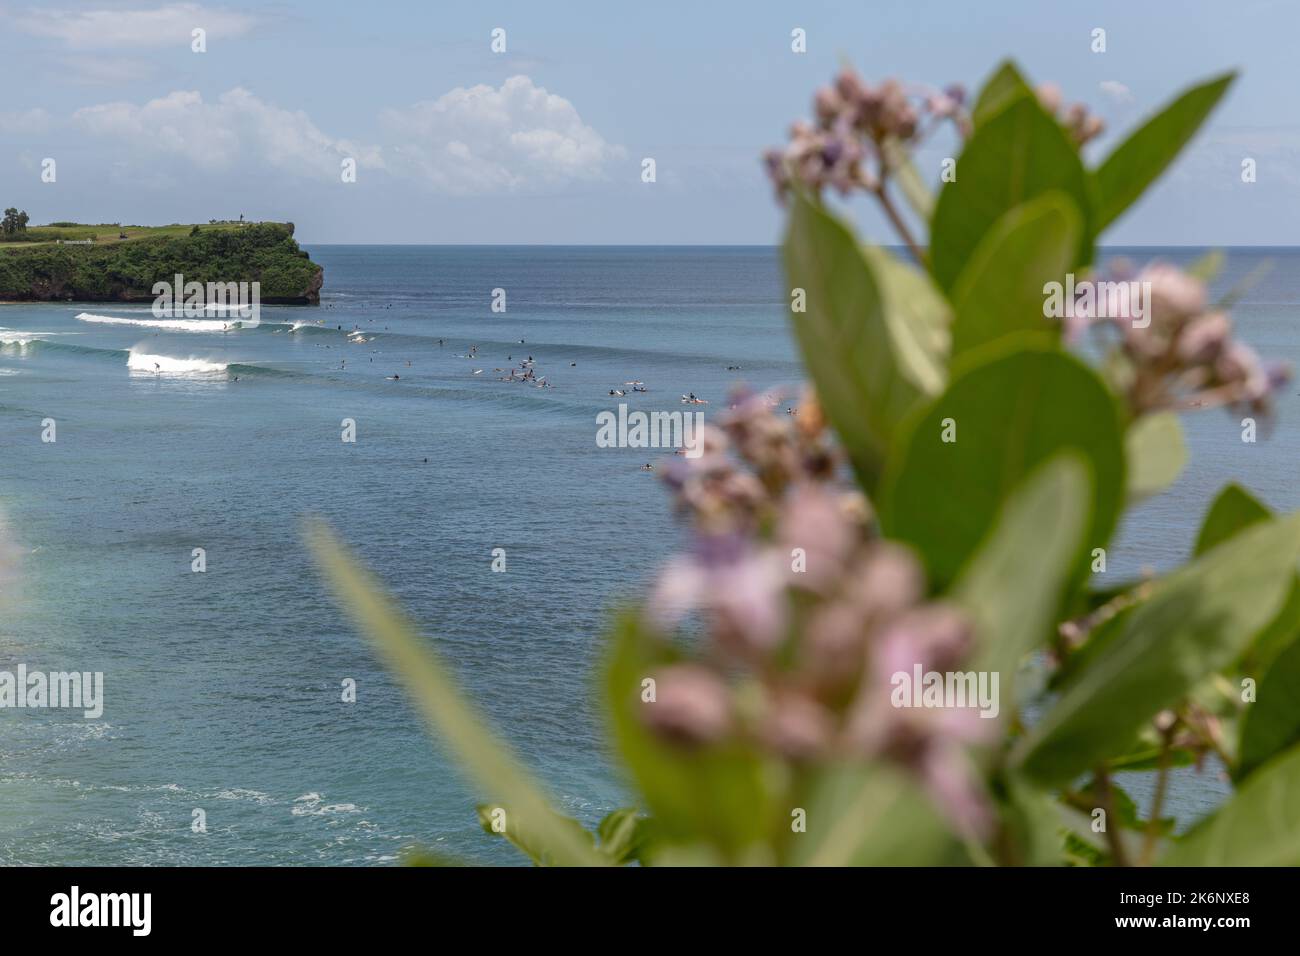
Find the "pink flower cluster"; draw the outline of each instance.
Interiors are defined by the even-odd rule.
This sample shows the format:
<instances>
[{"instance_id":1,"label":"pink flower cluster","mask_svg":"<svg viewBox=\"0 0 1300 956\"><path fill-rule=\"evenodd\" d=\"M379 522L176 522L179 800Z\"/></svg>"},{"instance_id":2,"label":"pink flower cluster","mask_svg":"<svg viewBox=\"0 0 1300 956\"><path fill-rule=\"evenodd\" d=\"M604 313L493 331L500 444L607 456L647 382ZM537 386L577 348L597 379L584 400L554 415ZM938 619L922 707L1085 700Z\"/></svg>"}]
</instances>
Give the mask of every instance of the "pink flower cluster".
<instances>
[{"instance_id":1,"label":"pink flower cluster","mask_svg":"<svg viewBox=\"0 0 1300 956\"><path fill-rule=\"evenodd\" d=\"M845 195L856 189L877 192L891 171L888 143L913 143L921 131L923 115L934 121L952 119L964 132L970 124L962 108L965 98L964 89L954 86L944 91L910 95L898 81L890 79L875 87L866 84L856 72L846 66L832 85L818 89L814 99L815 123L797 122L790 129L790 143L783 149L768 150L763 157L780 199L796 180L816 192L829 185Z\"/></svg>"},{"instance_id":2,"label":"pink flower cluster","mask_svg":"<svg viewBox=\"0 0 1300 956\"><path fill-rule=\"evenodd\" d=\"M1152 263L1136 274L1123 262L1111 265L1110 279L1135 283L1141 293L1140 308L1117 315L1080 314L1069 331L1073 338L1085 327L1102 323L1112 326L1119 336L1117 374L1135 415L1157 410L1225 406L1262 415L1271 413L1274 393L1289 381L1293 371L1285 361L1265 361L1250 347L1233 337L1233 322L1224 308L1210 304L1205 282L1166 263ZM1135 322L1137 311L1145 313Z\"/></svg>"},{"instance_id":3,"label":"pink flower cluster","mask_svg":"<svg viewBox=\"0 0 1300 956\"><path fill-rule=\"evenodd\" d=\"M891 676L900 672L953 670L969 655L974 637L965 616L947 605L926 602L924 573L909 550L875 537L866 500L837 481L839 462L815 399L805 395L796 414L781 414L770 396L745 393L707 434L701 458L674 460L666 477L695 532L691 551L673 560L660 576L645 609L648 624L665 639L693 615L707 633L694 660L656 672L656 700L641 707L645 722L664 738L686 747L741 740L794 764L850 757L887 760L911 770L962 832L979 833L990 820L984 795L966 751L969 744L987 741L997 726L967 708L898 708L891 703Z\"/></svg>"},{"instance_id":4,"label":"pink flower cluster","mask_svg":"<svg viewBox=\"0 0 1300 956\"><path fill-rule=\"evenodd\" d=\"M1040 103L1048 113L1059 120L1076 144L1080 146L1101 135L1105 128L1104 122L1098 116L1090 113L1086 105L1080 102L1073 103L1062 112L1062 92L1056 84L1047 83L1039 86L1035 92Z\"/></svg>"}]
</instances>

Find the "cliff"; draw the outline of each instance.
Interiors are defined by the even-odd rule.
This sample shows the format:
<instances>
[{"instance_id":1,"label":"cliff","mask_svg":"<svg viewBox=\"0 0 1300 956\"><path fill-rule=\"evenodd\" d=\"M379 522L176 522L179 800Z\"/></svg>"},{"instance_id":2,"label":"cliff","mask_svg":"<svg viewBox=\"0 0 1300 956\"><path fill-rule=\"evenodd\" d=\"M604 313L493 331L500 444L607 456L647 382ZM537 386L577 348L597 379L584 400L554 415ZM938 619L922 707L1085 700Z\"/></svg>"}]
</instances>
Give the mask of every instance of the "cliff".
<instances>
[{"instance_id":1,"label":"cliff","mask_svg":"<svg viewBox=\"0 0 1300 956\"><path fill-rule=\"evenodd\" d=\"M172 282L179 272L187 282L260 282L263 304L318 304L324 269L311 261L293 237L293 223L255 223L232 228L201 226L185 235L166 234L121 240L101 239L88 246L42 242L0 246L0 301L153 301L152 285L159 281Z\"/></svg>"}]
</instances>

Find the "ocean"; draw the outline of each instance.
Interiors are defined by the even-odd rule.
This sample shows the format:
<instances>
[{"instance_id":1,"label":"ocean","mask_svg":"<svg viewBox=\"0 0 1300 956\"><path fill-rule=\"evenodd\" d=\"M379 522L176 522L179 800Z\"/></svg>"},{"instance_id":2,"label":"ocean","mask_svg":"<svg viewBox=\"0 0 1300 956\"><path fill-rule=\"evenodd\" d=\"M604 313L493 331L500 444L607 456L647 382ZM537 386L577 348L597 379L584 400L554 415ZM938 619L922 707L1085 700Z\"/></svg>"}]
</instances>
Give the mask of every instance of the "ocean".
<instances>
[{"instance_id":1,"label":"ocean","mask_svg":"<svg viewBox=\"0 0 1300 956\"><path fill-rule=\"evenodd\" d=\"M563 810L589 823L630 800L603 741L593 689L604 623L611 609L636 596L682 538L646 450L597 448L597 413L618 408L676 411L689 391L723 408L732 385L797 386L803 376L789 331L778 250L766 247L304 246L326 270L320 307L263 307L260 327L227 333L158 327L147 305L0 304L0 515L18 554L0 605L0 667L104 672L105 712L98 721L60 710L0 710L0 864L387 864L419 845L477 863L521 863L514 850L479 830L470 789L323 587L301 542L301 518L325 517L396 594L454 669L464 689L546 782ZM1194 539L1205 501L1225 482L1238 479L1279 510L1300 507L1300 401L1291 385L1268 435L1243 445L1238 421L1220 409L1186 416L1192 461L1175 489L1132 513L1108 559L1116 580L1180 562ZM1232 249L1216 289L1225 291L1270 261L1233 309L1240 335L1264 354L1300 363L1300 250ZM1179 771L1169 807L1190 817L1209 811L1228 790L1213 769ZM1203 249L1107 250L1107 254L1191 263ZM529 356L550 388L497 380ZM492 572L493 549L505 548L507 572ZM357 703L342 703L343 681L356 681ZM341 441L344 418L355 421L356 442ZM505 289L505 312L492 312L493 289ZM207 570L192 572L193 549L203 548ZM45 419L55 420L56 442L41 441ZM192 833L194 811L203 810L208 832ZM1140 797L1146 782L1124 780Z\"/></svg>"}]
</instances>

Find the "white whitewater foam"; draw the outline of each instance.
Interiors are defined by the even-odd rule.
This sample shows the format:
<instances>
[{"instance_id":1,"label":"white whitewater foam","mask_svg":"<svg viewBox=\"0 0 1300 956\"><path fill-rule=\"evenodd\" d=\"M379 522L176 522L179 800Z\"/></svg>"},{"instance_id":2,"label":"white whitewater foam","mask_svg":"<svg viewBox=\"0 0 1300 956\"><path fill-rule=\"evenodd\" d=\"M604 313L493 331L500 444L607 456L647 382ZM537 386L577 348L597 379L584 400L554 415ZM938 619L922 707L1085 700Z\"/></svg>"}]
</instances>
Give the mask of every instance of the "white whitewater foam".
<instances>
[{"instance_id":1,"label":"white whitewater foam","mask_svg":"<svg viewBox=\"0 0 1300 956\"><path fill-rule=\"evenodd\" d=\"M6 328L0 328L0 346L17 346L24 347L32 342L41 341L46 333L25 332Z\"/></svg>"},{"instance_id":2,"label":"white whitewater foam","mask_svg":"<svg viewBox=\"0 0 1300 956\"><path fill-rule=\"evenodd\" d=\"M360 812L361 808L352 803L325 804L321 793L311 792L295 798L290 812L294 816L329 816L344 813L353 813Z\"/></svg>"},{"instance_id":3,"label":"white whitewater foam","mask_svg":"<svg viewBox=\"0 0 1300 956\"><path fill-rule=\"evenodd\" d=\"M155 328L176 331L199 332L222 332L238 327L238 320L204 319L136 319L101 315L82 312L75 317L80 321L103 324Z\"/></svg>"},{"instance_id":4,"label":"white whitewater foam","mask_svg":"<svg viewBox=\"0 0 1300 956\"><path fill-rule=\"evenodd\" d=\"M44 339L44 333L23 332L6 328L0 328L0 350L15 350L21 355L26 355L29 346Z\"/></svg>"},{"instance_id":5,"label":"white whitewater foam","mask_svg":"<svg viewBox=\"0 0 1300 956\"><path fill-rule=\"evenodd\" d=\"M225 373L228 364L193 358L184 359L138 352L131 350L128 360L128 367L131 371L157 374L178 375L208 374Z\"/></svg>"}]
</instances>

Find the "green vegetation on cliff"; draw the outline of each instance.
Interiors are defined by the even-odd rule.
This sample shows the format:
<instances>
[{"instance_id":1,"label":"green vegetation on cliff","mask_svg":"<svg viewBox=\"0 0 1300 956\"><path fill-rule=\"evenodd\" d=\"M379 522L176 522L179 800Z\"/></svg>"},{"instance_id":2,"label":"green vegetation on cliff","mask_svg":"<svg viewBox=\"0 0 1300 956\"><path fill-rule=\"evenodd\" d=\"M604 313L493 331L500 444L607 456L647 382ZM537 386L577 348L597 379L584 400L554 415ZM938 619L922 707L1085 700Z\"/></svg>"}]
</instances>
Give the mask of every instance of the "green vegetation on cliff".
<instances>
[{"instance_id":1,"label":"green vegetation on cliff","mask_svg":"<svg viewBox=\"0 0 1300 956\"><path fill-rule=\"evenodd\" d=\"M153 283L172 280L179 272L187 282L260 282L262 303L317 303L324 272L294 240L292 223L224 223L143 227L96 226L67 223L28 229L29 241L0 244L0 300L153 301ZM67 244L90 239L87 245Z\"/></svg>"}]
</instances>

